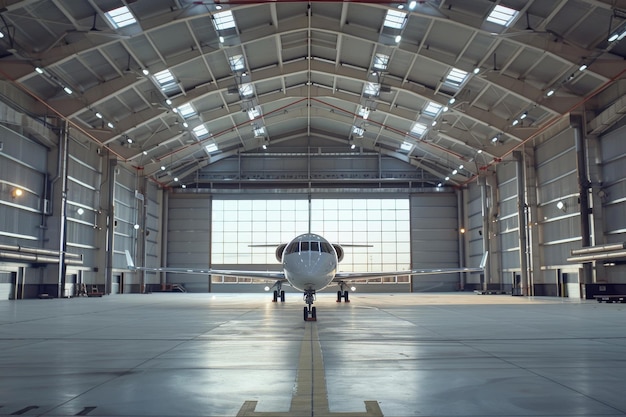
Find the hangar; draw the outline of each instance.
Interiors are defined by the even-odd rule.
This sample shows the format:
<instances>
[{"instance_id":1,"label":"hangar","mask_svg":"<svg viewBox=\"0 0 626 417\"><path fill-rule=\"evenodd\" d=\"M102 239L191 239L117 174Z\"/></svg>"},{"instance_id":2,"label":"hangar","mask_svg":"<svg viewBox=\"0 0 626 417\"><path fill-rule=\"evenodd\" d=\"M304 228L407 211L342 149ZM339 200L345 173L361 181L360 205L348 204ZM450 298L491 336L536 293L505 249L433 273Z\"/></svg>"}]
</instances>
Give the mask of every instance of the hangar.
<instances>
[{"instance_id":1,"label":"hangar","mask_svg":"<svg viewBox=\"0 0 626 417\"><path fill-rule=\"evenodd\" d=\"M229 311L229 294L240 293L244 305L262 301L254 295L270 284L239 277L130 270L125 253L140 267L159 267L279 270L273 246L287 241L310 230L346 247L342 270L375 272L433 268L477 268L486 252L490 253L484 271L427 276L397 275L355 283L367 306L369 294L403 294L399 305L411 309L410 294L425 297L433 291L462 297L473 293L507 295L507 305L542 300L552 306L563 302L589 311L592 302L626 294L626 144L625 140L626 3L620 0L489 1L435 0L403 2L349 1L31 0L0 0L0 301L2 311L31 306L38 321L61 304L42 305L38 298L73 299L77 314L94 314L97 301L130 308L126 303L144 294L165 301L163 292L184 291L194 306L199 297L216 297L217 311ZM16 405L0 398L0 411L35 413L33 404ZM624 412L626 405L585 393L595 401ZM418 414L422 411L383 406L382 412ZM104 412L87 404L71 411L84 414ZM109 411L115 415L144 413L137 408ZM598 337L611 338L610 329L598 324ZM9 350L22 344L2 339ZM593 323L616 323L611 315ZM521 410L491 410L501 416ZM432 415L459 411L428 409ZM298 370L298 343L292 357ZM210 412L230 414L228 406ZM608 413L601 406L586 413ZM339 306L326 306L332 316Z\"/></svg>"}]
</instances>

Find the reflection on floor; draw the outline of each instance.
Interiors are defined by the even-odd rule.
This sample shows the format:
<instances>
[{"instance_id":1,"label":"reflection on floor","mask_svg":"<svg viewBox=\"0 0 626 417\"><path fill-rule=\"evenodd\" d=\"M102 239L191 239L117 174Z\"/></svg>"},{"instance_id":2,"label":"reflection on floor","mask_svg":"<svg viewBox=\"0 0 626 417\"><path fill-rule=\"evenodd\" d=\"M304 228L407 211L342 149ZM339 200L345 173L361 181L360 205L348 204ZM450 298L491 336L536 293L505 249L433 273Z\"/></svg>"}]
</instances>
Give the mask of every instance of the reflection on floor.
<instances>
[{"instance_id":1,"label":"reflection on floor","mask_svg":"<svg viewBox=\"0 0 626 417\"><path fill-rule=\"evenodd\" d=\"M626 331L626 305L598 303L594 301L466 294L353 294L351 304L336 303L334 294L320 294L317 302L318 322L303 322L301 296L289 293L286 304L272 303L266 294L188 294L169 293L52 300L0 301L0 416L299 416L448 416L626 416Z\"/></svg>"}]
</instances>

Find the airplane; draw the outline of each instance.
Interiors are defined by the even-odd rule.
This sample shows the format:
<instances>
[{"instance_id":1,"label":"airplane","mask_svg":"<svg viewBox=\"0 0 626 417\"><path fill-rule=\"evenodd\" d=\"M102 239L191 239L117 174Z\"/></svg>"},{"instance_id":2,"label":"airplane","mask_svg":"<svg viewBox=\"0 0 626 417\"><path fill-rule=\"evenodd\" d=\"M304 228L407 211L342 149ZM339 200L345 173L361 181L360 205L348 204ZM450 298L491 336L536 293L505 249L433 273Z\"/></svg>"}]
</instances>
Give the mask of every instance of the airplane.
<instances>
[{"instance_id":1,"label":"airplane","mask_svg":"<svg viewBox=\"0 0 626 417\"><path fill-rule=\"evenodd\" d=\"M282 263L282 271L260 271L238 270L204 269L192 269L176 267L143 267L135 266L129 251L125 251L129 270L134 271L145 271L234 276L259 280L275 279L273 298L273 302L285 302L285 293L281 285L286 284L304 293L303 298L306 304L303 311L304 321L317 321L316 309L313 305L317 292L325 288L335 281L339 286L337 293L337 302L349 302L349 294L346 281L368 278L377 278L404 275L442 274L460 272L480 272L484 271L487 258L487 251L483 256L478 268L466 268L415 269L400 271L376 272L337 272L338 264L344 257L344 250L342 245L331 243L320 235L313 233L306 233L298 236L288 243L278 245L275 252L277 260Z\"/></svg>"}]
</instances>

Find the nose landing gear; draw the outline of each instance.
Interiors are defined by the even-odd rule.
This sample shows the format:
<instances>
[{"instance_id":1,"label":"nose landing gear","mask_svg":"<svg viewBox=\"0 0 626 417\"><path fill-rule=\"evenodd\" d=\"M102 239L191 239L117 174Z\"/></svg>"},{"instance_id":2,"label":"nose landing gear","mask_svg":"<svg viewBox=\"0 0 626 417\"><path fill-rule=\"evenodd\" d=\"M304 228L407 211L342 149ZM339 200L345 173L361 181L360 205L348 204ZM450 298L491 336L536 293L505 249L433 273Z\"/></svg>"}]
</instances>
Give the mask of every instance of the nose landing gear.
<instances>
[{"instance_id":1,"label":"nose landing gear","mask_svg":"<svg viewBox=\"0 0 626 417\"><path fill-rule=\"evenodd\" d=\"M316 307L313 307L312 305L315 299L315 290L306 290L303 297L305 302L308 305L303 309L304 317L304 321L317 321L316 314Z\"/></svg>"}]
</instances>

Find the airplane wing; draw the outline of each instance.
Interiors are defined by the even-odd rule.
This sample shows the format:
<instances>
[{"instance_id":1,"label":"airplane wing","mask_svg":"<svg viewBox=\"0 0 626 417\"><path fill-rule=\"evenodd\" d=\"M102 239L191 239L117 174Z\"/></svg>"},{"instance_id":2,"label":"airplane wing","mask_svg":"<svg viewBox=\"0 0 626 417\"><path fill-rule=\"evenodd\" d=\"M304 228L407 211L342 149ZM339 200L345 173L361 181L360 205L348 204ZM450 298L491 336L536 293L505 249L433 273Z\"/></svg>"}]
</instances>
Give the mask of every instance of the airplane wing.
<instances>
[{"instance_id":1,"label":"airplane wing","mask_svg":"<svg viewBox=\"0 0 626 417\"><path fill-rule=\"evenodd\" d=\"M479 267L447 268L418 269L399 271L373 272L338 272L333 280L335 282L371 278L380 278L393 276L412 275L424 275L443 274L465 272L483 272L487 261L488 252L485 252L481 260Z\"/></svg>"},{"instance_id":2,"label":"airplane wing","mask_svg":"<svg viewBox=\"0 0 626 417\"><path fill-rule=\"evenodd\" d=\"M273 280L286 281L285 274L281 271L262 271L240 270L225 270L208 268L200 269L176 267L139 267L135 266L129 251L125 251L128 268L129 270L138 271L167 272L189 274L220 275L231 276L261 280Z\"/></svg>"}]
</instances>

